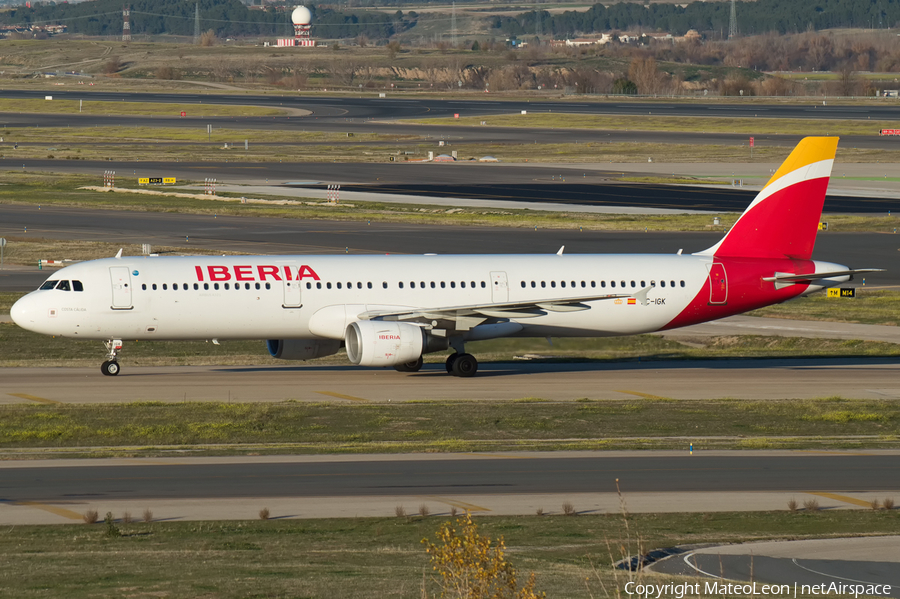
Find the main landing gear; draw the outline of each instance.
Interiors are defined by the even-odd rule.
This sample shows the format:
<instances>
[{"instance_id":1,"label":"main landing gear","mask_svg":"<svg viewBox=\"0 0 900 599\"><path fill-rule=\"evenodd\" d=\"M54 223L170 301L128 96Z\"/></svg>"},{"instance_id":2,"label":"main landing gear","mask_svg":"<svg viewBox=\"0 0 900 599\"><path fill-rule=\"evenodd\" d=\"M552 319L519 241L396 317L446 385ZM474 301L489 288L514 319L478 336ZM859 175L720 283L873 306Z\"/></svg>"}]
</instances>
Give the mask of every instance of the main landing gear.
<instances>
[{"instance_id":1,"label":"main landing gear","mask_svg":"<svg viewBox=\"0 0 900 599\"><path fill-rule=\"evenodd\" d=\"M123 345L122 340L110 340L104 343L108 351L108 359L101 364L101 371L104 376L115 376L119 374L120 370L117 360L117 352L122 349Z\"/></svg>"},{"instance_id":2,"label":"main landing gear","mask_svg":"<svg viewBox=\"0 0 900 599\"><path fill-rule=\"evenodd\" d=\"M449 374L460 377L471 377L475 375L478 369L478 361L472 354L457 352L447 357L446 364L446 369Z\"/></svg>"}]
</instances>

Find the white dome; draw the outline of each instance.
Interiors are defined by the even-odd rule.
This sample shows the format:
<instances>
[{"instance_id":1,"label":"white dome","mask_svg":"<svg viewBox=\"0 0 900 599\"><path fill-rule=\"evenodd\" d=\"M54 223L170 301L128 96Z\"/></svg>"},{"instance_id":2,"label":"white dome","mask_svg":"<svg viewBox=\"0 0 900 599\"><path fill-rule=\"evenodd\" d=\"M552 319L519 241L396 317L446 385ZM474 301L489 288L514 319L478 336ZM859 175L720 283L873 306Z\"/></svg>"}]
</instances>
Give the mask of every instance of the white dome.
<instances>
[{"instance_id":1,"label":"white dome","mask_svg":"<svg viewBox=\"0 0 900 599\"><path fill-rule=\"evenodd\" d=\"M294 9L291 15L292 22L295 24L307 25L311 23L311 13L309 9L304 6L299 6Z\"/></svg>"}]
</instances>

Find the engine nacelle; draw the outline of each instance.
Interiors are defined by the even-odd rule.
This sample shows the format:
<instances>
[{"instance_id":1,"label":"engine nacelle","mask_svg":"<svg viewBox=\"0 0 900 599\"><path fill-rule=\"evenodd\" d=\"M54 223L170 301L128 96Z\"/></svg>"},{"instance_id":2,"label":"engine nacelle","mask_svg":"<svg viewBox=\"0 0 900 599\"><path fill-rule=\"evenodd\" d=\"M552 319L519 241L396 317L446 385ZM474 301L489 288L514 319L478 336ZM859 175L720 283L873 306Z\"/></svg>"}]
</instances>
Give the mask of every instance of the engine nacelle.
<instances>
[{"instance_id":1,"label":"engine nacelle","mask_svg":"<svg viewBox=\"0 0 900 599\"><path fill-rule=\"evenodd\" d=\"M337 353L341 346L341 342L337 340L284 339L282 340L266 340L267 348L273 358L285 360L308 360L330 355Z\"/></svg>"},{"instance_id":2,"label":"engine nacelle","mask_svg":"<svg viewBox=\"0 0 900 599\"><path fill-rule=\"evenodd\" d=\"M358 321L350 324L346 329L345 342L348 359L354 364L366 366L392 366L417 360L423 354L425 333L421 327L406 323L375 321Z\"/></svg>"}]
</instances>

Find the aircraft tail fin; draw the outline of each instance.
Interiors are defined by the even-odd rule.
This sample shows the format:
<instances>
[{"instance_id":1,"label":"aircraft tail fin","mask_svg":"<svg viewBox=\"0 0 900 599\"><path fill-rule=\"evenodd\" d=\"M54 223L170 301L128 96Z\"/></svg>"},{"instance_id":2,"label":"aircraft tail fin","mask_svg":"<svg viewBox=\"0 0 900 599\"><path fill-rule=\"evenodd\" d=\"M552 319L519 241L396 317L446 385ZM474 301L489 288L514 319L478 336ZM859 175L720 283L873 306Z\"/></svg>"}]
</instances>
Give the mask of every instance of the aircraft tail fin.
<instances>
[{"instance_id":1,"label":"aircraft tail fin","mask_svg":"<svg viewBox=\"0 0 900 599\"><path fill-rule=\"evenodd\" d=\"M814 247L823 205L838 142L838 137L808 137L801 140L792 152L721 241L699 255L742 257L810 259Z\"/></svg>"}]
</instances>

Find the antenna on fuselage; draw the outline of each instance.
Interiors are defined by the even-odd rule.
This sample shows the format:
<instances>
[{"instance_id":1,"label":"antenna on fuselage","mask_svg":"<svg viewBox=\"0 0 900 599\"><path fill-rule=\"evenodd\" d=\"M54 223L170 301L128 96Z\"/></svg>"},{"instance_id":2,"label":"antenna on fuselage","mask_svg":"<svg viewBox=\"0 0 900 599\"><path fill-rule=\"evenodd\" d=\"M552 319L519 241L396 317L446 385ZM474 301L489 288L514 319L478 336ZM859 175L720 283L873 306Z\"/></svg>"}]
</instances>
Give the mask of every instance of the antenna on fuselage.
<instances>
[{"instance_id":1,"label":"antenna on fuselage","mask_svg":"<svg viewBox=\"0 0 900 599\"><path fill-rule=\"evenodd\" d=\"M120 248L116 254L115 257L117 259L121 259L123 252L123 248Z\"/></svg>"},{"instance_id":2,"label":"antenna on fuselage","mask_svg":"<svg viewBox=\"0 0 900 599\"><path fill-rule=\"evenodd\" d=\"M565 246L564 245L558 250L557 255L562 256L564 251Z\"/></svg>"}]
</instances>

